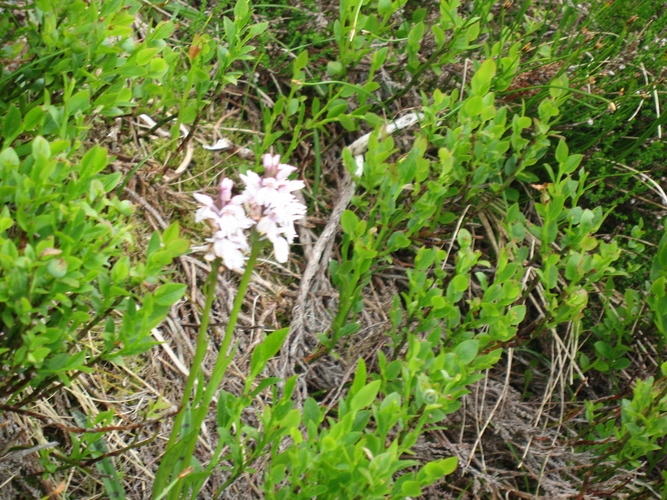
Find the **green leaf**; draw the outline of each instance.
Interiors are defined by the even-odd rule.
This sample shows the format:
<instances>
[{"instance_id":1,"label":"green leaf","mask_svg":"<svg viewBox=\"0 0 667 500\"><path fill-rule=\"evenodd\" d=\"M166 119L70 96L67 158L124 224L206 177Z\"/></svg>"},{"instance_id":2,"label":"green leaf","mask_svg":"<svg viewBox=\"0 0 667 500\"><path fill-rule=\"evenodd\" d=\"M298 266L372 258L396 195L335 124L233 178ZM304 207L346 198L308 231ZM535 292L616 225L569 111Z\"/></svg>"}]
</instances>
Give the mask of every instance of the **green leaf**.
<instances>
[{"instance_id":1,"label":"green leaf","mask_svg":"<svg viewBox=\"0 0 667 500\"><path fill-rule=\"evenodd\" d=\"M511 308L508 312L507 315L510 321L509 324L512 325L518 325L525 318L526 312L526 305L521 304Z\"/></svg>"},{"instance_id":2,"label":"green leaf","mask_svg":"<svg viewBox=\"0 0 667 500\"><path fill-rule=\"evenodd\" d=\"M341 217L341 226L344 232L349 235L352 236L356 234L356 228L359 221L358 217L350 210L345 210Z\"/></svg>"},{"instance_id":3,"label":"green leaf","mask_svg":"<svg viewBox=\"0 0 667 500\"><path fill-rule=\"evenodd\" d=\"M152 234L147 247L146 253L148 257L160 250L162 245L160 239L160 234L156 231L152 233Z\"/></svg>"},{"instance_id":4,"label":"green leaf","mask_svg":"<svg viewBox=\"0 0 667 500\"><path fill-rule=\"evenodd\" d=\"M470 232L465 228L461 228L458 233L457 237L457 241L461 248L461 250L471 247L472 243L472 236Z\"/></svg>"},{"instance_id":5,"label":"green leaf","mask_svg":"<svg viewBox=\"0 0 667 500\"><path fill-rule=\"evenodd\" d=\"M558 226L557 222L553 220L548 220L542 229L542 233L541 238L543 247L549 245L555 241L558 233Z\"/></svg>"},{"instance_id":6,"label":"green leaf","mask_svg":"<svg viewBox=\"0 0 667 500\"><path fill-rule=\"evenodd\" d=\"M662 276L667 276L667 221L665 221L663 229L663 234L659 244L658 249L653 259L650 275L651 280L656 280Z\"/></svg>"},{"instance_id":7,"label":"green leaf","mask_svg":"<svg viewBox=\"0 0 667 500\"><path fill-rule=\"evenodd\" d=\"M105 192L108 193L116 187L120 181L122 177L122 172L115 172L111 174L103 176L100 179L104 187Z\"/></svg>"},{"instance_id":8,"label":"green leaf","mask_svg":"<svg viewBox=\"0 0 667 500\"><path fill-rule=\"evenodd\" d=\"M162 240L165 245L167 245L172 241L179 237L180 228L179 224L176 220L163 232L162 236Z\"/></svg>"},{"instance_id":9,"label":"green leaf","mask_svg":"<svg viewBox=\"0 0 667 500\"><path fill-rule=\"evenodd\" d=\"M234 9L234 14L235 18L240 19L244 18L249 12L249 8L247 0L237 0Z\"/></svg>"},{"instance_id":10,"label":"green leaf","mask_svg":"<svg viewBox=\"0 0 667 500\"><path fill-rule=\"evenodd\" d=\"M150 63L150 62L160 51L160 49L155 47L151 47L149 48L145 48L138 51L136 58L136 62L139 66L143 66Z\"/></svg>"},{"instance_id":11,"label":"green leaf","mask_svg":"<svg viewBox=\"0 0 667 500\"><path fill-rule=\"evenodd\" d=\"M357 322L351 322L353 323L348 323L335 332L333 332L334 336L332 340L332 345L336 343L340 339L352 335L357 332L360 328L360 324Z\"/></svg>"},{"instance_id":12,"label":"green leaf","mask_svg":"<svg viewBox=\"0 0 667 500\"><path fill-rule=\"evenodd\" d=\"M16 152L13 148L8 148L0 152L0 166L14 167L18 167L20 164L20 160Z\"/></svg>"},{"instance_id":13,"label":"green leaf","mask_svg":"<svg viewBox=\"0 0 667 500\"><path fill-rule=\"evenodd\" d=\"M40 136L36 136L32 143L32 153L36 160L42 159L47 160L51 158L51 150L49 142L44 138Z\"/></svg>"},{"instance_id":14,"label":"green leaf","mask_svg":"<svg viewBox=\"0 0 667 500\"><path fill-rule=\"evenodd\" d=\"M631 362L628 358L623 357L618 359L613 363L613 366L614 370L618 370L621 371L626 369L630 366Z\"/></svg>"},{"instance_id":15,"label":"green leaf","mask_svg":"<svg viewBox=\"0 0 667 500\"><path fill-rule=\"evenodd\" d=\"M378 253L375 249L369 248L367 244L357 241L354 246L355 258L364 259L372 259L376 257ZM357 230L357 234L362 234L365 232L362 230Z\"/></svg>"},{"instance_id":16,"label":"green leaf","mask_svg":"<svg viewBox=\"0 0 667 500\"><path fill-rule=\"evenodd\" d=\"M165 250L171 254L174 257L182 255L189 249L190 245L190 241L182 238L177 239L172 241L166 246Z\"/></svg>"},{"instance_id":17,"label":"green leaf","mask_svg":"<svg viewBox=\"0 0 667 500\"><path fill-rule=\"evenodd\" d=\"M559 275L557 265L560 259L560 255L556 254L550 254L544 261L544 269L541 275L543 284L549 291L557 286L558 277Z\"/></svg>"},{"instance_id":18,"label":"green leaf","mask_svg":"<svg viewBox=\"0 0 667 500\"><path fill-rule=\"evenodd\" d=\"M410 246L411 240L401 231L397 231L392 234L387 243L387 248L388 246L389 251L395 251Z\"/></svg>"},{"instance_id":19,"label":"green leaf","mask_svg":"<svg viewBox=\"0 0 667 500\"><path fill-rule=\"evenodd\" d=\"M225 16L223 18L223 23L225 35L229 44L234 46L234 39L236 35L236 27L232 21L232 20ZM229 57L227 53L225 59ZM236 3L237 7L238 7L239 3Z\"/></svg>"},{"instance_id":20,"label":"green leaf","mask_svg":"<svg viewBox=\"0 0 667 500\"><path fill-rule=\"evenodd\" d=\"M252 391L249 395L252 398L256 397L260 393L267 388L273 385L277 385L279 383L283 381L283 379L278 377L269 377L262 380Z\"/></svg>"},{"instance_id":21,"label":"green leaf","mask_svg":"<svg viewBox=\"0 0 667 500\"><path fill-rule=\"evenodd\" d=\"M159 57L151 59L151 60L148 66L150 74L146 76L154 78L159 77L165 74L169 68L168 65L164 59Z\"/></svg>"},{"instance_id":22,"label":"green leaf","mask_svg":"<svg viewBox=\"0 0 667 500\"><path fill-rule=\"evenodd\" d=\"M367 407L375 401L381 385L381 380L375 380L360 389L352 398L350 405L351 412L355 413L364 408Z\"/></svg>"},{"instance_id":23,"label":"green leaf","mask_svg":"<svg viewBox=\"0 0 667 500\"><path fill-rule=\"evenodd\" d=\"M613 359L614 357L613 349L610 344L604 341L598 341L594 343L594 347L597 353L601 356L607 359Z\"/></svg>"},{"instance_id":24,"label":"green leaf","mask_svg":"<svg viewBox=\"0 0 667 500\"><path fill-rule=\"evenodd\" d=\"M302 416L304 425L306 425L310 422L313 422L315 424L319 424L321 419L321 412L318 403L312 398L310 397L305 400L303 407Z\"/></svg>"},{"instance_id":25,"label":"green leaf","mask_svg":"<svg viewBox=\"0 0 667 500\"><path fill-rule=\"evenodd\" d=\"M168 37L175 31L175 26L173 22L169 21L161 21L156 27L152 34L151 38L156 39L154 40L163 39Z\"/></svg>"},{"instance_id":26,"label":"green leaf","mask_svg":"<svg viewBox=\"0 0 667 500\"><path fill-rule=\"evenodd\" d=\"M468 117L474 117L481 114L484 107L482 95L475 95L470 98L466 100L464 104L463 109Z\"/></svg>"},{"instance_id":27,"label":"green leaf","mask_svg":"<svg viewBox=\"0 0 667 500\"><path fill-rule=\"evenodd\" d=\"M68 264L66 260L60 257L56 257L50 261L48 267L47 266L48 271L52 276L56 278L60 278L64 277L67 273L68 268Z\"/></svg>"},{"instance_id":28,"label":"green leaf","mask_svg":"<svg viewBox=\"0 0 667 500\"><path fill-rule=\"evenodd\" d=\"M122 256L116 263L113 267L111 271L111 278L113 282L117 284L123 282L129 275L130 265L130 261L128 256Z\"/></svg>"},{"instance_id":29,"label":"green leaf","mask_svg":"<svg viewBox=\"0 0 667 500\"><path fill-rule=\"evenodd\" d=\"M327 64L327 73L330 75L335 76L339 75L343 73L343 64L338 61L329 61ZM342 109L345 111L346 107Z\"/></svg>"},{"instance_id":30,"label":"green leaf","mask_svg":"<svg viewBox=\"0 0 667 500\"><path fill-rule=\"evenodd\" d=\"M46 117L46 113L42 107L43 106L35 106L27 112L24 118L24 130L30 131L34 130Z\"/></svg>"},{"instance_id":31,"label":"green leaf","mask_svg":"<svg viewBox=\"0 0 667 500\"><path fill-rule=\"evenodd\" d=\"M411 497L417 497L422 494L422 490L419 481L410 480L402 483L401 488L401 492L404 496Z\"/></svg>"},{"instance_id":32,"label":"green leaf","mask_svg":"<svg viewBox=\"0 0 667 500\"><path fill-rule=\"evenodd\" d=\"M423 485L428 485L455 471L458 464L458 460L457 457L450 457L448 458L434 461L428 463L419 471L418 478Z\"/></svg>"},{"instance_id":33,"label":"green leaf","mask_svg":"<svg viewBox=\"0 0 667 500\"><path fill-rule=\"evenodd\" d=\"M460 361L465 364L469 364L474 360L477 355L479 347L479 340L469 339L471 340L466 340L457 345L454 351L458 356Z\"/></svg>"},{"instance_id":34,"label":"green leaf","mask_svg":"<svg viewBox=\"0 0 667 500\"><path fill-rule=\"evenodd\" d=\"M471 83L472 93L475 95L480 96L488 93L491 85L491 81L496 72L496 64L494 60L490 59L484 61L473 77Z\"/></svg>"},{"instance_id":35,"label":"green leaf","mask_svg":"<svg viewBox=\"0 0 667 500\"><path fill-rule=\"evenodd\" d=\"M450 284L455 292L462 292L468 289L469 283L469 276L465 275L459 274L452 279Z\"/></svg>"},{"instance_id":36,"label":"green leaf","mask_svg":"<svg viewBox=\"0 0 667 500\"><path fill-rule=\"evenodd\" d=\"M95 175L104 169L108 165L107 153L106 149L96 145L85 154L81 160L79 173L82 178L86 178Z\"/></svg>"},{"instance_id":37,"label":"green leaf","mask_svg":"<svg viewBox=\"0 0 667 500\"><path fill-rule=\"evenodd\" d=\"M9 212L8 211L6 205L4 210L2 216L0 216L0 235L8 229L12 227L15 223L13 219L4 215L5 211Z\"/></svg>"},{"instance_id":38,"label":"green leaf","mask_svg":"<svg viewBox=\"0 0 667 500\"><path fill-rule=\"evenodd\" d=\"M393 4L392 0L379 0L377 7L378 13L382 16L388 16L395 12L396 8L391 4Z\"/></svg>"},{"instance_id":39,"label":"green leaf","mask_svg":"<svg viewBox=\"0 0 667 500\"><path fill-rule=\"evenodd\" d=\"M356 130L357 128L355 121L350 115L342 114L338 117L338 121L347 131L351 132Z\"/></svg>"},{"instance_id":40,"label":"green leaf","mask_svg":"<svg viewBox=\"0 0 667 500\"><path fill-rule=\"evenodd\" d=\"M269 24L268 22L262 22L251 26L246 35L248 39L253 38L257 36L262 33L268 28Z\"/></svg>"},{"instance_id":41,"label":"green leaf","mask_svg":"<svg viewBox=\"0 0 667 500\"><path fill-rule=\"evenodd\" d=\"M557 161L561 164L565 163L568 157L569 151L568 147L565 141L561 139L558 144L555 153L555 157Z\"/></svg>"},{"instance_id":42,"label":"green leaf","mask_svg":"<svg viewBox=\"0 0 667 500\"><path fill-rule=\"evenodd\" d=\"M181 123L188 124L194 122L198 114L197 107L193 104L184 107L180 109L179 114L179 120Z\"/></svg>"},{"instance_id":43,"label":"green leaf","mask_svg":"<svg viewBox=\"0 0 667 500\"><path fill-rule=\"evenodd\" d=\"M67 102L66 109L67 107L67 113L71 115L77 112L83 112L87 111L90 106L90 90L81 90L72 96Z\"/></svg>"},{"instance_id":44,"label":"green leaf","mask_svg":"<svg viewBox=\"0 0 667 500\"><path fill-rule=\"evenodd\" d=\"M564 162L560 164L560 170L563 175L568 175L574 172L581 162L583 155L579 154L574 155L570 155Z\"/></svg>"},{"instance_id":45,"label":"green leaf","mask_svg":"<svg viewBox=\"0 0 667 500\"><path fill-rule=\"evenodd\" d=\"M565 276L567 279L572 281L577 280L582 277L581 267L583 263L583 258L579 253L574 253L570 255L570 256L566 264L565 271Z\"/></svg>"},{"instance_id":46,"label":"green leaf","mask_svg":"<svg viewBox=\"0 0 667 500\"><path fill-rule=\"evenodd\" d=\"M170 306L182 298L186 290L186 286L184 284L172 283L168 283L158 287L154 293L155 304L163 306Z\"/></svg>"},{"instance_id":47,"label":"green leaf","mask_svg":"<svg viewBox=\"0 0 667 500\"><path fill-rule=\"evenodd\" d=\"M667 277L661 276L655 280L652 284L650 288L650 294L656 298L660 299L667 296Z\"/></svg>"},{"instance_id":48,"label":"green leaf","mask_svg":"<svg viewBox=\"0 0 667 500\"><path fill-rule=\"evenodd\" d=\"M425 26L423 22L418 22L413 25L408 34L407 43L409 47L416 49L420 48L420 42L424 35L425 30Z\"/></svg>"},{"instance_id":49,"label":"green leaf","mask_svg":"<svg viewBox=\"0 0 667 500\"><path fill-rule=\"evenodd\" d=\"M548 99L542 101L538 107L538 112L539 120L544 123L545 128L546 128L545 132L549 129L548 124L551 118L557 116L559 112L558 108L554 105L552 100Z\"/></svg>"},{"instance_id":50,"label":"green leaf","mask_svg":"<svg viewBox=\"0 0 667 500\"><path fill-rule=\"evenodd\" d=\"M307 50L304 50L297 56L293 63L293 71L295 74L303 69L308 65L309 55Z\"/></svg>"},{"instance_id":51,"label":"green leaf","mask_svg":"<svg viewBox=\"0 0 667 500\"><path fill-rule=\"evenodd\" d=\"M23 126L21 113L17 107L11 104L7 110L3 123L2 134L4 141L4 147L8 147L23 130Z\"/></svg>"},{"instance_id":52,"label":"green leaf","mask_svg":"<svg viewBox=\"0 0 667 500\"><path fill-rule=\"evenodd\" d=\"M289 331L289 328L283 328L268 335L254 350L251 357L251 366L248 381L254 380L263 370L268 362L280 349Z\"/></svg>"},{"instance_id":53,"label":"green leaf","mask_svg":"<svg viewBox=\"0 0 667 500\"><path fill-rule=\"evenodd\" d=\"M350 388L349 395L353 396L365 385L367 378L367 369L366 364L363 358L359 358L355 375L353 382Z\"/></svg>"}]
</instances>

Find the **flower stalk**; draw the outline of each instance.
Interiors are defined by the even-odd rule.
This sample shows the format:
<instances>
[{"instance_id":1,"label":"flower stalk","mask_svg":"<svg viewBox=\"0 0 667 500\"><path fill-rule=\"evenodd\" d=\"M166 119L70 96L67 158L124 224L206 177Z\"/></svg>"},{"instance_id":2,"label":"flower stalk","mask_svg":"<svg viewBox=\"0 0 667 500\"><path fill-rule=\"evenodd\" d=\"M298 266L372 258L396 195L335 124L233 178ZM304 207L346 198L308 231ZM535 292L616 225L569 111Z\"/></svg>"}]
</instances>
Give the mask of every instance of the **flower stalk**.
<instances>
[{"instance_id":1,"label":"flower stalk","mask_svg":"<svg viewBox=\"0 0 667 500\"><path fill-rule=\"evenodd\" d=\"M201 367L207 350L208 343L206 334L210 320L212 305L215 295L215 290L217 279L217 270L221 264L221 258L216 258L211 265L211 269L206 281L206 295L205 304L198 334L196 347L191 369L187 378L180 406L181 411L177 414L167 447L167 449L171 448L175 443L180 433L183 424L183 420L185 413L183 409L188 405L191 393L194 388L195 383L201 371Z\"/></svg>"},{"instance_id":2,"label":"flower stalk","mask_svg":"<svg viewBox=\"0 0 667 500\"><path fill-rule=\"evenodd\" d=\"M293 181L286 179L297 168L280 163L280 156L263 155L265 171L263 178L251 171L240 176L246 187L240 195L232 196L233 182L225 177L220 184L217 198L197 193L193 196L200 203L194 219L198 222L207 222L214 235L206 240L210 242L204 259L213 262L205 286L206 300L191 369L185 384L180 411L175 420L166 451L155 478L152 498L179 499L184 486L184 480L189 472L200 428L208 413L210 404L223 381L235 349L230 349L239 314L258 258L265 241L272 242L276 261L287 262L289 246L297 235L293 223L304 216L307 208L298 201L293 192L304 187L303 181ZM243 272L216 361L212 370L210 379L203 390L195 390L197 381L201 379L201 369L208 346L207 334L219 269L222 264L229 269Z\"/></svg>"}]
</instances>

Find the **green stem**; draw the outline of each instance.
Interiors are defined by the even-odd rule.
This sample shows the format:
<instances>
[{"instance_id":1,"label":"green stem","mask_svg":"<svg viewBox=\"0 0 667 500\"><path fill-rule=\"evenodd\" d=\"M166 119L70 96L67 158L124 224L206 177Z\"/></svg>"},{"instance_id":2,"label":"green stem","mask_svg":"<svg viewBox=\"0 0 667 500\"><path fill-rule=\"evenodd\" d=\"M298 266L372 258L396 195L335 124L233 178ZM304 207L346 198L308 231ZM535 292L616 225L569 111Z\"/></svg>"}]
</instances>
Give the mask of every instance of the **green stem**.
<instances>
[{"instance_id":1,"label":"green stem","mask_svg":"<svg viewBox=\"0 0 667 500\"><path fill-rule=\"evenodd\" d=\"M171 447L176 441L180 434L185 412L184 411L189 402L195 382L201 371L201 367L207 350L208 344L207 332L211 314L212 305L215 295L215 290L218 274L218 270L221 264L221 258L216 258L211 265L211 270L206 281L206 300L199 329L195 353L189 375L188 376L181 401L181 410L178 414L175 420L173 429L166 449Z\"/></svg>"},{"instance_id":2,"label":"green stem","mask_svg":"<svg viewBox=\"0 0 667 500\"><path fill-rule=\"evenodd\" d=\"M180 405L165 452L155 478L153 488L153 498L163 494L168 491L167 486L174 474L179 474L186 466L185 462L177 465L176 457L172 456L173 448L178 442L183 432L184 420L187 413L187 409L195 383L201 371L201 367L208 345L207 331L210 320L212 305L215 294L215 287L221 262L221 258L216 258L211 265L211 270L207 278L205 286L206 292L206 300L198 335L195 353L189 374L187 378Z\"/></svg>"},{"instance_id":3,"label":"green stem","mask_svg":"<svg viewBox=\"0 0 667 500\"><path fill-rule=\"evenodd\" d=\"M174 480L179 481L169 490L168 499L182 499L181 492L184 484L176 478L191 462L200 428L208 413L209 405L222 382L227 369L233 357L233 352L228 353L238 318L249 283L261 249L262 243L253 236L250 255L246 264L246 268L240 282L217 359L212 371L211 378L207 384L204 392L197 401L193 401L193 405L197 405L193 412L188 432L180 438L184 446L176 460L171 459L165 462L166 471L161 475L157 474L153 494L157 495L166 484ZM209 322L211 306L214 294L217 274L213 267L209 276L206 305L202 322L192 369L187 380L182 404L183 408L177 417L167 448L165 458L172 446L176 445L181 433L185 410L194 386L194 381L198 375L206 350L207 343L205 333ZM217 258L214 264L219 263Z\"/></svg>"},{"instance_id":4,"label":"green stem","mask_svg":"<svg viewBox=\"0 0 667 500\"><path fill-rule=\"evenodd\" d=\"M218 357L212 371L211 378L204 393L202 401L195 419L199 421L200 412L202 422L208 410L208 406L212 400L214 395L223 379L227 368L233 357L234 352L227 354L232 340L234 331L247 289L250 283L252 272L255 266L262 246L262 242L256 240L252 242L250 255L246 264L246 268L239 285L223 340L220 348Z\"/></svg>"}]
</instances>

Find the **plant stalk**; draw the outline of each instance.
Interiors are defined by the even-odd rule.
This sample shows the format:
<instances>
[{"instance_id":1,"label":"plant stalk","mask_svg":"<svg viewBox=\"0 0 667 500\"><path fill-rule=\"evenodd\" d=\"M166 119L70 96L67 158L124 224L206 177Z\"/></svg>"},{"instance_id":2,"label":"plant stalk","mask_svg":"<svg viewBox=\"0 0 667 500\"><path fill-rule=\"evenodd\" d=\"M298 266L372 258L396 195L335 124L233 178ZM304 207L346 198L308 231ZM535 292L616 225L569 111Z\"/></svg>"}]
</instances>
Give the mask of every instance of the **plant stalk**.
<instances>
[{"instance_id":1,"label":"plant stalk","mask_svg":"<svg viewBox=\"0 0 667 500\"><path fill-rule=\"evenodd\" d=\"M217 269L220 264L220 259L215 260L207 281L206 302L203 314L193 365L189 376L186 382L185 390L181 404L182 408L176 419L167 447L168 451L180 440L184 447L179 453L176 463L170 464L170 459L166 465L170 477L157 476L154 488L154 495L161 493L155 487L163 487L177 475L181 474L190 464L196 444L200 428L208 413L209 405L222 382L227 369L233 357L233 352L228 353L232 341L235 328L247 289L262 246L257 237L252 235L251 250L244 273L240 282L217 358L205 390L197 400L193 399L192 404L194 408L188 431L185 435L181 436L186 407L189 401L196 380L199 375L208 344L206 334L210 319L210 315L217 277ZM183 483L178 477L177 482L169 492L168 498L173 499L182 498Z\"/></svg>"}]
</instances>

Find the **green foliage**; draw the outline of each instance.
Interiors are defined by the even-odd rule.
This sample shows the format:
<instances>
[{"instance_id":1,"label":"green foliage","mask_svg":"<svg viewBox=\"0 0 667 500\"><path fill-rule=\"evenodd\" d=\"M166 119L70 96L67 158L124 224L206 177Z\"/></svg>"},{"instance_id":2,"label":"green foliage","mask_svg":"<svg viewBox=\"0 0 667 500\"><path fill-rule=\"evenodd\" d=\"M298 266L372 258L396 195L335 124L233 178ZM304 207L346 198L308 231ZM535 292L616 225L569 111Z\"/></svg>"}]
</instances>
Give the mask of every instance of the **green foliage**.
<instances>
[{"instance_id":1,"label":"green foliage","mask_svg":"<svg viewBox=\"0 0 667 500\"><path fill-rule=\"evenodd\" d=\"M566 139L572 149L587 155L586 166L592 181L582 200L582 205L588 207L606 206L611 211L602 226L602 232L614 235L626 233L634 226L654 218L649 214L656 206L644 205L642 199L651 198L650 185L641 178L637 171L644 173L657 180L662 177L662 159L665 155L665 142L660 139L666 118L660 109L657 86L664 76L665 60L664 44L667 37L667 18L657 12L653 3L647 0L635 1L621 0L612 2L594 2L584 8L580 5L555 8L553 3L542 12L545 23L529 23L512 16L514 38L508 34L507 45L519 37L524 50L515 80L507 92L507 98L525 97L525 106L530 114L537 108L555 82L549 82L549 77L567 75L574 90L554 125ZM624 250L623 268L635 269L615 282L621 287L641 288L647 278L642 257L635 256L626 239L619 239L619 247ZM644 239L656 244L661 232L653 225L647 225ZM557 31L548 43L544 43L545 28L557 26ZM531 2L522 2L526 10Z\"/></svg>"},{"instance_id":2,"label":"green foliage","mask_svg":"<svg viewBox=\"0 0 667 500\"><path fill-rule=\"evenodd\" d=\"M135 43L132 26L138 6L132 2L117 1L86 4L82 2L53 2L46 0L38 3L35 9L30 11L25 24L8 24L5 28L14 38L14 45L28 44L33 58L32 63L20 65L13 73L3 69L0 90L3 100L0 104L0 111L7 112L16 105L25 119L21 132L47 136L55 134L64 139L83 138L93 117L112 117L124 115L135 106L133 91L127 84L126 78L144 78L148 81L165 73L167 63L159 56L165 45L164 40L173 30L173 23L165 23L159 26L141 43ZM5 147L12 144L5 135Z\"/></svg>"},{"instance_id":3,"label":"green foliage","mask_svg":"<svg viewBox=\"0 0 667 500\"><path fill-rule=\"evenodd\" d=\"M596 444L595 449L598 456L595 465L587 475L584 488L590 483L603 480L623 470L629 471L640 468L645 462L647 474L655 474L659 468L659 463L664 455L664 438L667 433L667 364L662 363L660 371L655 377L635 380L631 398L622 398L620 405L586 402L586 417L591 426L585 433L585 439ZM642 319L641 313L637 309L643 304L635 291L627 290L624 306L615 310L607 309L605 321L596 334L608 336L609 342L602 340L595 342L595 350L599 356L593 367L612 376L626 368L629 363L625 355L629 350L630 341L625 334L629 325ZM651 269L651 284L645 302L652 314L651 318L659 336L659 347L663 353L666 343L664 326L665 308L665 283L667 236L667 229L663 235ZM665 491L664 475L658 482L662 484L661 491Z\"/></svg>"},{"instance_id":4,"label":"green foliage","mask_svg":"<svg viewBox=\"0 0 667 500\"><path fill-rule=\"evenodd\" d=\"M441 381L426 389L423 383L423 366L418 360L420 355L414 351L414 363L406 363L402 368L403 379L377 379L367 383L367 369L363 359L359 361L353 383L346 398L340 401L335 417L327 416L312 398L304 402L303 423L306 433L305 437L298 431L292 435L294 444L281 452L274 451L270 469L265 474L264 490L266 498L284 499L291 498L398 498L421 495L423 488L453 472L458 460L454 457L425 463L418 471L402 472L408 468L421 465L419 461L404 459L405 455L415 443L426 424L456 409L449 401L454 392L452 380ZM443 371L446 366L457 366L455 353L451 353L449 364L442 355L436 361L431 354L432 372ZM423 355L431 349L429 345L420 344L413 347ZM380 373L386 373L383 365Z\"/></svg>"},{"instance_id":5,"label":"green foliage","mask_svg":"<svg viewBox=\"0 0 667 500\"><path fill-rule=\"evenodd\" d=\"M108 456L109 450L104 440L104 432L94 433L71 434L72 450L69 458L74 463L78 462L83 463L86 459L95 462L97 469L101 476L103 485L109 498L123 500L125 499L125 490L121 476L118 472L112 458ZM86 422L85 416L79 412L75 411L74 418L77 425L83 428L91 428L112 425L113 417L113 411L99 413L92 422Z\"/></svg>"},{"instance_id":6,"label":"green foliage","mask_svg":"<svg viewBox=\"0 0 667 500\"><path fill-rule=\"evenodd\" d=\"M623 398L613 413L617 417L609 418L609 408L603 408L602 403L596 404L589 402L586 407L586 415L590 425L586 438L598 443L597 450L599 455L594 465L586 475L584 488L590 483L608 478L623 469L630 470L637 469L646 463L646 473L651 474L658 472L658 464L664 456L665 448L664 439L667 434L667 391L664 378L667 374L663 369L661 380L656 380L651 377L645 380L637 379L630 399Z\"/></svg>"},{"instance_id":7,"label":"green foliage","mask_svg":"<svg viewBox=\"0 0 667 500\"><path fill-rule=\"evenodd\" d=\"M139 45L134 45L132 26L139 5L129 2L54 2L42 0L20 17L4 16L0 26L5 43L1 51L15 62L3 67L0 82L3 145L0 153L1 201L0 224L0 395L3 404L15 409L41 402L83 373L93 373L103 363L124 363L124 359L146 352L155 344L150 331L158 326L186 290L183 284L164 282L165 267L188 250L189 242L179 237L179 226L176 222L162 233L154 232L145 251L137 246L133 204L114 195L123 175L108 168L113 159L104 147L84 143L95 122L125 114L136 105L129 82L134 78L156 79L163 72L164 62L159 55L173 29L173 22L160 23ZM103 433L72 433L55 453L41 452L45 470L54 471L52 460L57 459L63 467L83 467L87 460L96 463L109 496L122 499L124 487L108 454ZM73 410L80 426L98 427L113 424L113 411L87 418ZM29 58L21 61L21 51L29 50Z\"/></svg>"},{"instance_id":8,"label":"green foliage","mask_svg":"<svg viewBox=\"0 0 667 500\"><path fill-rule=\"evenodd\" d=\"M199 434L199 427L189 430L200 417L201 407L193 410L187 409L183 427L183 434L175 446L168 450L155 483L153 493L155 498L180 498L181 493L196 496L213 472L222 470L228 472L227 480L220 488L220 492L249 470L257 459L269 451L276 454L283 439L287 436L297 439L300 434L301 414L294 406L293 398L296 376L285 381L275 377L266 378L253 387L254 375L248 381L244 392L238 396L224 390L219 391L216 416L218 444L206 467L191 457L186 465L192 468L180 467L185 471L168 482L164 480L169 469L184 465L177 463L191 441L196 441ZM270 334L253 352L253 373L261 371L265 363L280 348L287 329ZM243 421L243 412L251 408L259 394L270 391L272 404L264 407L256 426Z\"/></svg>"},{"instance_id":9,"label":"green foliage","mask_svg":"<svg viewBox=\"0 0 667 500\"><path fill-rule=\"evenodd\" d=\"M537 241L544 267L535 271L545 289L549 312L543 322L545 329L578 318L592 285L582 280L587 274L593 282L615 272L610 264L619 256L614 244L601 243L593 236L604 219L601 209L587 210L577 205L584 189L587 175L582 171L578 179L572 176L581 161L581 155L570 155L562 140L556 149L557 169L542 164L551 173L552 181L535 209L540 217L540 223L529 222L512 184L517 180L528 181L535 180L526 169L540 161L549 145L549 120L558 114L557 100L545 100L540 109L540 118L533 121L522 115L508 116L507 108L497 108L489 91L496 66L490 61L481 65L472 80L470 94L457 105L457 114L449 113L451 121L443 120L437 115L459 99L435 91L433 104L424 108L421 137L416 139L411 151L394 164L385 161L394 151L391 137L378 142L372 138L360 183L366 190L354 201L367 215L362 221L350 211L342 215L341 224L345 234L341 247L342 263L331 263L332 278L341 291L338 311L325 342L330 346L356 330L347 318L360 312L362 291L377 268L391 262L393 253L417 247L413 270L406 271L410 287L394 305L392 334L397 345L402 345L411 333L429 332L444 321L451 341L468 338L472 330L490 328L481 346L510 340L527 312L521 296L524 271L520 264L528 258L528 246ZM495 263L480 259L481 251L472 251L470 234L465 228L454 234L458 243L453 273L442 272L450 253L414 246L419 231L433 232L457 219L454 213L441 209L454 204L492 207L505 215L513 244L498 254ZM463 299L474 278L478 281L484 295L472 301ZM426 157L427 143L438 148L438 162ZM496 281L491 285L481 269L495 267ZM569 284L557 294L549 292L557 286L559 277ZM406 320L402 328L402 314L397 310L401 303L405 304ZM526 129L532 125L533 129L529 140ZM561 250L557 252L551 247L555 242ZM410 213L402 209L411 206Z\"/></svg>"},{"instance_id":10,"label":"green foliage","mask_svg":"<svg viewBox=\"0 0 667 500\"><path fill-rule=\"evenodd\" d=\"M659 244L657 252L653 260L650 276L652 282L647 303L653 314L653 321L662 338L663 345L667 345L667 223L664 232Z\"/></svg>"},{"instance_id":11,"label":"green foliage","mask_svg":"<svg viewBox=\"0 0 667 500\"><path fill-rule=\"evenodd\" d=\"M95 146L78 161L68 141L58 140L51 142L37 135L24 149L22 158L17 150L9 148L0 152L0 174L4 180L0 195L3 206L0 238L2 277L0 284L0 299L3 330L0 351L2 370L0 394L17 402L26 386L34 389L29 399L34 400L57 380L68 384L72 373L90 370L97 363L143 352L153 345L150 332L165 316L170 306L184 294L184 286L175 284L162 285L153 292L140 291L140 283L155 279L164 266L187 249L187 242L173 237L178 227L171 228L171 241L161 241L159 234L154 234L155 246L148 251L147 266L134 266L126 255L133 244L129 221L132 211L130 203L108 195L120 180L119 174L99 174L108 164L107 151ZM111 314L117 310L123 313L123 321L118 325ZM154 260L158 252L162 252L161 263L156 267ZM92 333L98 341L87 340Z\"/></svg>"}]
</instances>

